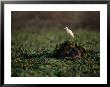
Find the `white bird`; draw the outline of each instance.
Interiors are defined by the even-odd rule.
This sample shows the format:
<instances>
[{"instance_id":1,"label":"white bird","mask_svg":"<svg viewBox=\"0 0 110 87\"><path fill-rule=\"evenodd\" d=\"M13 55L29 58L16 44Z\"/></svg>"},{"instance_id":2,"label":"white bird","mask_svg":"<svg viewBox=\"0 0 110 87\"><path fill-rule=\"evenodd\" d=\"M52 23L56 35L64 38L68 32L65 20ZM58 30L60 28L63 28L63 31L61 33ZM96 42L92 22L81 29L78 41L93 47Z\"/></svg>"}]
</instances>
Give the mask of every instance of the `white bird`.
<instances>
[{"instance_id":1,"label":"white bird","mask_svg":"<svg viewBox=\"0 0 110 87\"><path fill-rule=\"evenodd\" d=\"M67 34L71 36L73 39L74 37L74 35L72 31L67 27L63 28L66 30Z\"/></svg>"}]
</instances>

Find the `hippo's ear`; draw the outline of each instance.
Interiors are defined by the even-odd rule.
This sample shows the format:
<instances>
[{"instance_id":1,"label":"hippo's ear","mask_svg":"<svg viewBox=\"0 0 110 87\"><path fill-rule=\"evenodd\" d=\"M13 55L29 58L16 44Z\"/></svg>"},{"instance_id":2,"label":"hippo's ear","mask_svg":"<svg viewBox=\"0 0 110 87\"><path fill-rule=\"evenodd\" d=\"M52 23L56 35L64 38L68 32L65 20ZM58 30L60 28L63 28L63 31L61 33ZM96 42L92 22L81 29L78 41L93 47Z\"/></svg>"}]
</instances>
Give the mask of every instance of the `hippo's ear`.
<instances>
[{"instance_id":1,"label":"hippo's ear","mask_svg":"<svg viewBox=\"0 0 110 87\"><path fill-rule=\"evenodd\" d=\"M77 46L77 44L74 45Z\"/></svg>"}]
</instances>

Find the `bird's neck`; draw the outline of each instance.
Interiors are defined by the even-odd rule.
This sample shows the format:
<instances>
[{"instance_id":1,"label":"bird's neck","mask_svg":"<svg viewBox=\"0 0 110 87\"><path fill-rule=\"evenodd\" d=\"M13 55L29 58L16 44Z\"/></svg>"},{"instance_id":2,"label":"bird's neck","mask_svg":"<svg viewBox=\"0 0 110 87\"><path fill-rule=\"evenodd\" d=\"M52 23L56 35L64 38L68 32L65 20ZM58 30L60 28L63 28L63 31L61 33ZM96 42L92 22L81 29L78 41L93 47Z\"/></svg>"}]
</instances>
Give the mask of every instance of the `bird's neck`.
<instances>
[{"instance_id":1,"label":"bird's neck","mask_svg":"<svg viewBox=\"0 0 110 87\"><path fill-rule=\"evenodd\" d=\"M71 29L66 29L66 31L70 30Z\"/></svg>"}]
</instances>

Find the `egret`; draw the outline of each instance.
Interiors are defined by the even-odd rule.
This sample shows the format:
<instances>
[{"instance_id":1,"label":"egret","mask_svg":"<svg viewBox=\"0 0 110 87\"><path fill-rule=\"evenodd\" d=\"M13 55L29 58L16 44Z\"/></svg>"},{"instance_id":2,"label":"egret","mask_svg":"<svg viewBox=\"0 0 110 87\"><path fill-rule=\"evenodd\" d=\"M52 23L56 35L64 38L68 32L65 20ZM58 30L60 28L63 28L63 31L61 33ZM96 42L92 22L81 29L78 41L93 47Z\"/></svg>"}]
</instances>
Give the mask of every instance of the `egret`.
<instances>
[{"instance_id":1,"label":"egret","mask_svg":"<svg viewBox=\"0 0 110 87\"><path fill-rule=\"evenodd\" d=\"M67 27L63 28L66 30L67 34L73 38L74 38L74 35L72 31Z\"/></svg>"}]
</instances>

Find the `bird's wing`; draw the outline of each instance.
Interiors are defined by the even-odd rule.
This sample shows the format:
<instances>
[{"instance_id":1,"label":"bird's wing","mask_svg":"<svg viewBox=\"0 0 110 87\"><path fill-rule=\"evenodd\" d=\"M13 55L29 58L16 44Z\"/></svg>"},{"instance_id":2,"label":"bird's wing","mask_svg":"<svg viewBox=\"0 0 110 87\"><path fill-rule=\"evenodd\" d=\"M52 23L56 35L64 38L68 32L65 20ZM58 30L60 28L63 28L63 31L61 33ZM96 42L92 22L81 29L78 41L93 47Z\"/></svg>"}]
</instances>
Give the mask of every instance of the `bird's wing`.
<instances>
[{"instance_id":1,"label":"bird's wing","mask_svg":"<svg viewBox=\"0 0 110 87\"><path fill-rule=\"evenodd\" d=\"M73 34L73 33L70 29L69 31L72 36Z\"/></svg>"},{"instance_id":2,"label":"bird's wing","mask_svg":"<svg viewBox=\"0 0 110 87\"><path fill-rule=\"evenodd\" d=\"M70 34L74 39L74 35L72 31L70 29L69 32L70 30Z\"/></svg>"}]
</instances>

